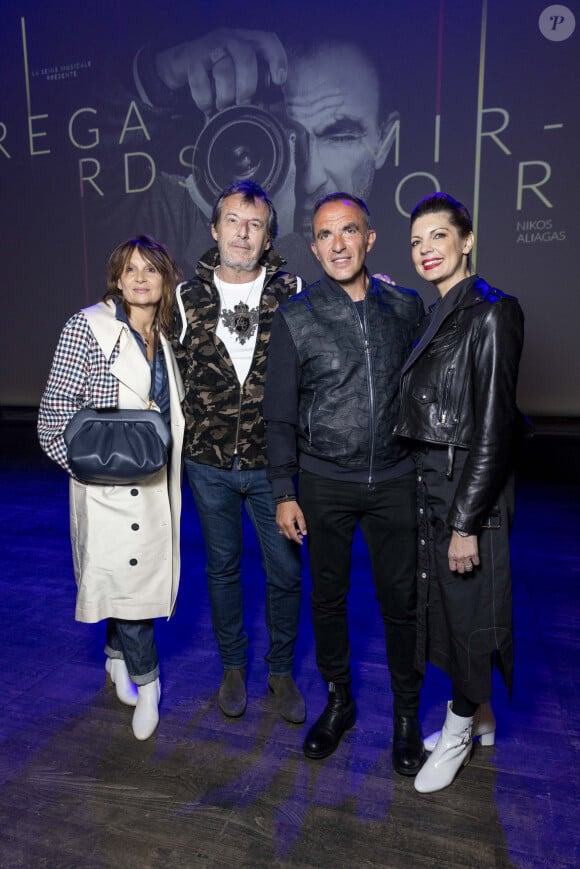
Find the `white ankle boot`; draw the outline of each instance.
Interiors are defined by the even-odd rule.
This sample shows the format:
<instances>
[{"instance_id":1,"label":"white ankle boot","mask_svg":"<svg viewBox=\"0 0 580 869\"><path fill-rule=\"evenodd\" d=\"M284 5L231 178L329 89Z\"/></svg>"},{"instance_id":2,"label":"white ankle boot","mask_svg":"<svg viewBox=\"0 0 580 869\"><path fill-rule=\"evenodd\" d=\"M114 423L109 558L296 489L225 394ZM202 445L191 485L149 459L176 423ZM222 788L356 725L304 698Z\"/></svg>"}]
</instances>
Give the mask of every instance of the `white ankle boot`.
<instances>
[{"instance_id":1,"label":"white ankle boot","mask_svg":"<svg viewBox=\"0 0 580 869\"><path fill-rule=\"evenodd\" d=\"M155 681L142 685L138 686L138 697L136 706L132 721L132 726L133 732L136 738L141 741L147 740L155 731L159 722L159 715L158 708L160 697L160 682L158 677Z\"/></svg>"},{"instance_id":2,"label":"white ankle boot","mask_svg":"<svg viewBox=\"0 0 580 869\"><path fill-rule=\"evenodd\" d=\"M472 735L473 738L479 738L482 746L488 747L495 745L496 720L489 701L479 706L474 716L474 721ZM441 734L440 730L434 732L424 739L424 746L427 752L433 752Z\"/></svg>"},{"instance_id":3,"label":"white ankle boot","mask_svg":"<svg viewBox=\"0 0 580 869\"><path fill-rule=\"evenodd\" d=\"M447 714L440 737L434 749L414 780L414 788L421 793L429 793L441 790L451 784L460 768L469 761L472 747L472 737L473 717L461 717L454 714L452 710L452 704L449 700L447 707Z\"/></svg>"},{"instance_id":4,"label":"white ankle boot","mask_svg":"<svg viewBox=\"0 0 580 869\"><path fill-rule=\"evenodd\" d=\"M124 660L119 658L111 658L107 657L105 667L115 688L118 699L123 703L130 706L136 706L138 697L138 691L137 687L131 680Z\"/></svg>"}]
</instances>

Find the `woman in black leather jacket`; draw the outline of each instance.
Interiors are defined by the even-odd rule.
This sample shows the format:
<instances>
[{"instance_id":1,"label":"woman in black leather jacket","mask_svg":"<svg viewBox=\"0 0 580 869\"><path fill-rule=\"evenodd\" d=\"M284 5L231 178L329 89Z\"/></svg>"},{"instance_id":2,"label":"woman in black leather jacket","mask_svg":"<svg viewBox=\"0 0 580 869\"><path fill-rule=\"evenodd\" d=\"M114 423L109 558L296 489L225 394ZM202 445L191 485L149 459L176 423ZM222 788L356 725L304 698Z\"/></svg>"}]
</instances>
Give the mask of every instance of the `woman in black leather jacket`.
<instances>
[{"instance_id":1,"label":"woman in black leather jacket","mask_svg":"<svg viewBox=\"0 0 580 869\"><path fill-rule=\"evenodd\" d=\"M401 411L396 433L415 442L419 485L419 518L418 631L417 664L424 671L426 659L444 670L451 678L453 700L449 702L443 730L425 741L432 753L414 781L416 790L426 794L450 785L461 766L469 761L473 736L480 736L482 744L494 745L495 721L490 705L492 664L495 659L511 692L513 665L512 617L509 533L513 512L512 455L513 433L517 415L516 384L523 339L523 315L518 302L470 273L470 254L474 239L470 215L465 207L447 194L436 193L420 201L411 214L411 255L418 274L436 287L441 297L433 306L402 373Z\"/></svg>"}]
</instances>

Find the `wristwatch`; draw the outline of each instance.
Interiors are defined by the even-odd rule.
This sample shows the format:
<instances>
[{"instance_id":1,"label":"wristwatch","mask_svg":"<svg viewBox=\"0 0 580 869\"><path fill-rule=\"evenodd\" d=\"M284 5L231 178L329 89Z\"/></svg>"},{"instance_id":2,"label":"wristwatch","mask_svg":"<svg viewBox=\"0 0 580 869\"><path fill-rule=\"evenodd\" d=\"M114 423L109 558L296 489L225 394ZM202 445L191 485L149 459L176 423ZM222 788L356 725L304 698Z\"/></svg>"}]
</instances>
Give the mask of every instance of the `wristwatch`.
<instances>
[{"instance_id":1,"label":"wristwatch","mask_svg":"<svg viewBox=\"0 0 580 869\"><path fill-rule=\"evenodd\" d=\"M454 528L452 529L461 537L466 537L470 536L469 532L468 532Z\"/></svg>"}]
</instances>

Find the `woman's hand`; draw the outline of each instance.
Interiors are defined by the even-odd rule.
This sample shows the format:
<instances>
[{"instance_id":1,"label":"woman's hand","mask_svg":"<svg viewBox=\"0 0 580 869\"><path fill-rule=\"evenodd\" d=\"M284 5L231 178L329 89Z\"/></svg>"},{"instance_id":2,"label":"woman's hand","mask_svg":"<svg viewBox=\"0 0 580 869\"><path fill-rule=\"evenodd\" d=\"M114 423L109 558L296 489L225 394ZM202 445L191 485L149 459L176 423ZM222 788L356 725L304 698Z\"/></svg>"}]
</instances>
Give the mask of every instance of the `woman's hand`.
<instances>
[{"instance_id":1,"label":"woman's hand","mask_svg":"<svg viewBox=\"0 0 580 869\"><path fill-rule=\"evenodd\" d=\"M455 571L461 574L472 572L475 566L480 564L477 535L470 535L464 538L453 529L448 552L449 569Z\"/></svg>"},{"instance_id":2,"label":"woman's hand","mask_svg":"<svg viewBox=\"0 0 580 869\"><path fill-rule=\"evenodd\" d=\"M396 286L396 282L389 275L382 273L374 273L373 277L386 283L390 285Z\"/></svg>"}]
</instances>

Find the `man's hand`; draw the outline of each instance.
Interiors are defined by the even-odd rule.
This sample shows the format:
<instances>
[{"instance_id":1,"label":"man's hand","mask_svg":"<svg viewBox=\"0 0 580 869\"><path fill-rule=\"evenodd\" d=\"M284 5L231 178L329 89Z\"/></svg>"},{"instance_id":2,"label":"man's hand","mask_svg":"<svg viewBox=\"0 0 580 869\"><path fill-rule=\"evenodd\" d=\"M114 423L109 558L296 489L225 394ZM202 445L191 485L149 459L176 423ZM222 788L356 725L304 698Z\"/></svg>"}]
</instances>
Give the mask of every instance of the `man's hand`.
<instances>
[{"instance_id":1,"label":"man's hand","mask_svg":"<svg viewBox=\"0 0 580 869\"><path fill-rule=\"evenodd\" d=\"M188 84L194 104L208 117L230 106L251 103L260 83L259 76L260 66L265 66L271 83L277 85L283 85L287 76L287 55L277 35L265 31L224 28L219 28L196 40L181 44L161 52L156 58L156 69L160 78L169 89L176 90Z\"/></svg>"},{"instance_id":2,"label":"man's hand","mask_svg":"<svg viewBox=\"0 0 580 869\"><path fill-rule=\"evenodd\" d=\"M277 505L276 514L276 522L280 532L288 539L302 545L304 538L307 533L305 518L297 502L298 501L286 501Z\"/></svg>"},{"instance_id":3,"label":"man's hand","mask_svg":"<svg viewBox=\"0 0 580 869\"><path fill-rule=\"evenodd\" d=\"M449 567L451 571L456 571L461 574L472 572L474 568L480 564L477 535L470 535L466 537L462 537L453 529L451 537L448 554Z\"/></svg>"}]
</instances>

